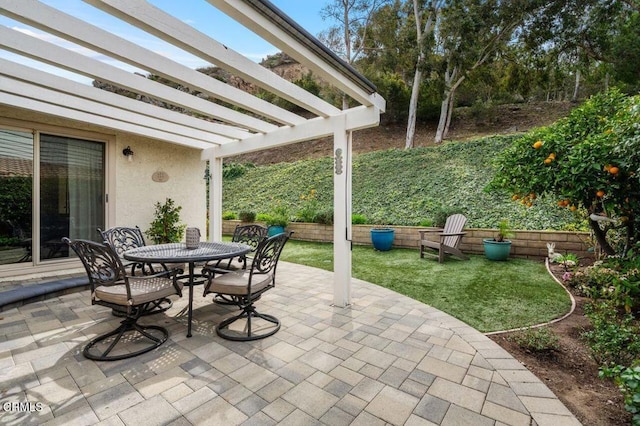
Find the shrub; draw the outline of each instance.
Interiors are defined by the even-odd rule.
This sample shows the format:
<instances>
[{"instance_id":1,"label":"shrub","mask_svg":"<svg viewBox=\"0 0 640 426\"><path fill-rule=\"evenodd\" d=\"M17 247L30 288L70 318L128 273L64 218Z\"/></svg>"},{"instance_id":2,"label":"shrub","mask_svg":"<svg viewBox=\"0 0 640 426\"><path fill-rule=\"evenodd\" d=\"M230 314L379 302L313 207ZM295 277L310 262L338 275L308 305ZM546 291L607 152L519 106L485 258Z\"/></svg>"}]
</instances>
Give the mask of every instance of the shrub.
<instances>
[{"instance_id":1,"label":"shrub","mask_svg":"<svg viewBox=\"0 0 640 426\"><path fill-rule=\"evenodd\" d=\"M626 367L619 365L612 368L601 368L599 376L602 378L612 378L619 388L624 397L624 404L625 410L633 414L632 424L636 426L640 425L640 367L636 361L636 365L632 367Z\"/></svg>"},{"instance_id":2,"label":"shrub","mask_svg":"<svg viewBox=\"0 0 640 426\"><path fill-rule=\"evenodd\" d=\"M248 170L255 167L255 165L248 163L223 163L223 178L227 179L231 179L243 176Z\"/></svg>"},{"instance_id":3,"label":"shrub","mask_svg":"<svg viewBox=\"0 0 640 426\"><path fill-rule=\"evenodd\" d=\"M298 221L312 223L317 221L316 217L319 212L321 207L315 189L311 189L308 194L304 194L299 197L302 203L302 207L296 214L296 218Z\"/></svg>"},{"instance_id":4,"label":"shrub","mask_svg":"<svg viewBox=\"0 0 640 426\"><path fill-rule=\"evenodd\" d=\"M333 225L334 221L334 214L333 209L329 209L318 212L315 218L315 222L326 225Z\"/></svg>"},{"instance_id":5,"label":"shrub","mask_svg":"<svg viewBox=\"0 0 640 426\"><path fill-rule=\"evenodd\" d=\"M241 211L239 214L239 219L243 222L254 222L256 219L256 213L252 211Z\"/></svg>"},{"instance_id":6,"label":"shrub","mask_svg":"<svg viewBox=\"0 0 640 426\"><path fill-rule=\"evenodd\" d=\"M559 349L559 340L556 334L547 328L543 327L538 328L528 328L515 334L509 338L511 340L518 344L521 348L531 352L551 352Z\"/></svg>"},{"instance_id":7,"label":"shrub","mask_svg":"<svg viewBox=\"0 0 640 426\"><path fill-rule=\"evenodd\" d=\"M270 215L266 213L258 213L256 216L256 221L261 222L268 222L270 219Z\"/></svg>"},{"instance_id":8,"label":"shrub","mask_svg":"<svg viewBox=\"0 0 640 426\"><path fill-rule=\"evenodd\" d=\"M176 206L174 201L167 197L164 204L157 202L155 205L155 219L151 222L150 227L145 233L150 238L157 244L177 242L181 241L186 225L180 223L180 216L181 206Z\"/></svg>"},{"instance_id":9,"label":"shrub","mask_svg":"<svg viewBox=\"0 0 640 426\"><path fill-rule=\"evenodd\" d=\"M613 303L606 301L585 306L585 314L591 321L593 329L582 334L587 341L591 350L592 358L602 366L607 367L617 365L631 365L632 362L640 357L640 328L632 314L620 314Z\"/></svg>"},{"instance_id":10,"label":"shrub","mask_svg":"<svg viewBox=\"0 0 640 426\"><path fill-rule=\"evenodd\" d=\"M233 220L237 219L237 215L233 212L228 211L222 213L222 219L225 220Z\"/></svg>"},{"instance_id":11,"label":"shrub","mask_svg":"<svg viewBox=\"0 0 640 426\"><path fill-rule=\"evenodd\" d=\"M430 219L423 219L425 220L421 220L418 225L424 227L433 227L434 225L434 221Z\"/></svg>"},{"instance_id":12,"label":"shrub","mask_svg":"<svg viewBox=\"0 0 640 426\"><path fill-rule=\"evenodd\" d=\"M352 224L365 224L367 223L367 219L364 215L360 214L352 214Z\"/></svg>"}]
</instances>

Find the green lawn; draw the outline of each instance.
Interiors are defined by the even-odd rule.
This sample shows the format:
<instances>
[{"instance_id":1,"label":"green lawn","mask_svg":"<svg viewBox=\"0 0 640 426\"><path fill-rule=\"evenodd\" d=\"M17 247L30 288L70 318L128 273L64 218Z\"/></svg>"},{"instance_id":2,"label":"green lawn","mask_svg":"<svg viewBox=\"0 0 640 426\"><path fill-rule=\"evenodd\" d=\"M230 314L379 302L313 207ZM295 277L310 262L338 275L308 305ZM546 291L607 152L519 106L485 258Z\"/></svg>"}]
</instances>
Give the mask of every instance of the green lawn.
<instances>
[{"instance_id":1,"label":"green lawn","mask_svg":"<svg viewBox=\"0 0 640 426\"><path fill-rule=\"evenodd\" d=\"M471 260L463 261L449 257L443 265L430 258L420 259L418 250L400 249L395 248L387 252L377 252L369 246L353 246L353 276L360 279L388 288L446 312L483 332L487 332L526 326L548 321L565 314L570 308L570 299L564 290L549 276L543 262L512 258L505 262L492 262L481 256L471 256ZM333 253L331 244L293 241L287 243L282 255L283 260L333 271Z\"/></svg>"}]
</instances>

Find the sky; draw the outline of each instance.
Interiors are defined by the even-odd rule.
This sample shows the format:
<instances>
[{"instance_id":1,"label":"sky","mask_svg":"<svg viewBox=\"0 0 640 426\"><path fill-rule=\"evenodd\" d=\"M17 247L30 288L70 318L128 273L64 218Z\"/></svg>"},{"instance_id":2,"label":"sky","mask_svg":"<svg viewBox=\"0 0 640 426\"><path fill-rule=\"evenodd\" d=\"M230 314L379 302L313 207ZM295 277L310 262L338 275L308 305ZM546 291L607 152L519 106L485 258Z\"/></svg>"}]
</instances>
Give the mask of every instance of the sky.
<instances>
[{"instance_id":1,"label":"sky","mask_svg":"<svg viewBox=\"0 0 640 426\"><path fill-rule=\"evenodd\" d=\"M204 0L147 0L148 2L192 26L230 48L257 62L269 55L277 53L277 49L221 12ZM156 52L192 68L196 68L209 65L200 59L192 56L140 30L114 18L98 9L80 0L41 0L41 2L100 27L133 42L140 44ZM294 20L315 37L332 23L321 20L320 11L330 0L270 0L273 4ZM49 35L19 22L0 16L0 24L47 40L90 56L104 58L104 56ZM47 65L39 65L40 69L87 83L87 79ZM34 61L0 49L0 57L26 64L33 65ZM142 71L113 60L111 64L132 72Z\"/></svg>"}]
</instances>

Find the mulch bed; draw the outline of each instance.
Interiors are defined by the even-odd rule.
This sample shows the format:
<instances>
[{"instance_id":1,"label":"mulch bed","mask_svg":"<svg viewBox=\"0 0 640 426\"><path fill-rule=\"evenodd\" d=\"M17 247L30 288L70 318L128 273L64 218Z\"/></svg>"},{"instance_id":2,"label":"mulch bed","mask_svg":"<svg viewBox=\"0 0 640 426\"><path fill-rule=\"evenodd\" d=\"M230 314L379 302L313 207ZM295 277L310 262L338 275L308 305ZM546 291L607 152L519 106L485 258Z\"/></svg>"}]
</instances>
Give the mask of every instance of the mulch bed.
<instances>
[{"instance_id":1,"label":"mulch bed","mask_svg":"<svg viewBox=\"0 0 640 426\"><path fill-rule=\"evenodd\" d=\"M576 308L573 314L563 320L547 326L559 338L559 349L554 351L538 353L525 350L515 342L508 338L515 333L507 333L489 336L522 363L551 389L565 405L585 426L614 426L631 424L631 415L624 410L622 396L615 384L608 380L598 379L598 365L590 356L589 346L580 338L583 331L589 329L590 325L588 318L584 316L583 308L590 300L573 294L576 301ZM564 270L561 266L552 264L550 270L560 281Z\"/></svg>"}]
</instances>

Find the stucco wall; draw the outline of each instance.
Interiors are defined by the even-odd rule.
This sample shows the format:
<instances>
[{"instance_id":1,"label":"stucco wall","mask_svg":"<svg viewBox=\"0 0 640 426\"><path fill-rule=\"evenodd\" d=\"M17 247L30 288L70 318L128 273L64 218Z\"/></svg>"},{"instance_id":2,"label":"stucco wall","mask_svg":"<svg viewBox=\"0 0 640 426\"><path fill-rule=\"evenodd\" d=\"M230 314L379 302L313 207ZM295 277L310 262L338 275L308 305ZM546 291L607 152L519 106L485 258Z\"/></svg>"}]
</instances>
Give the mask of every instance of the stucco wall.
<instances>
[{"instance_id":1,"label":"stucco wall","mask_svg":"<svg viewBox=\"0 0 640 426\"><path fill-rule=\"evenodd\" d=\"M156 202L164 203L167 197L173 199L177 205L182 207L180 214L183 224L200 228L202 235L205 235L206 218L206 183L204 179L205 163L200 160L200 151L176 145L164 143L128 134L117 134L116 161L116 225L121 226L139 225L142 230L148 229L153 217ZM132 163L122 154L122 150L129 145L134 153ZM154 176L168 178L165 182L154 180Z\"/></svg>"}]
</instances>

